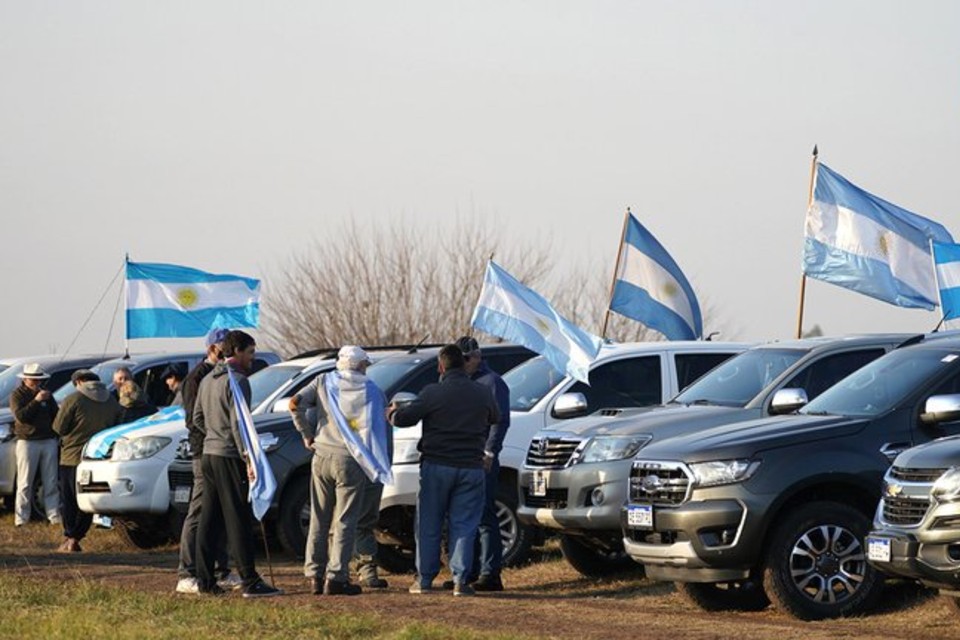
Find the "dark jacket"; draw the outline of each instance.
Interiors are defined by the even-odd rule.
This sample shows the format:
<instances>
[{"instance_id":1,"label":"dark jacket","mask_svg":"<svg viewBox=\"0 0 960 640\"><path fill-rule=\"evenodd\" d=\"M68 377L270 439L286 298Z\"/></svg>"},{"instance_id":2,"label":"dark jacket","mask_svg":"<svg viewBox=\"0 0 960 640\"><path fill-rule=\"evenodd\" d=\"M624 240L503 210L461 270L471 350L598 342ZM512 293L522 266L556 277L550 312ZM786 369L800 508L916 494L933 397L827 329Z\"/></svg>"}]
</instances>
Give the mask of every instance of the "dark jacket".
<instances>
[{"instance_id":1,"label":"dark jacket","mask_svg":"<svg viewBox=\"0 0 960 640\"><path fill-rule=\"evenodd\" d=\"M122 406L122 415L120 421L121 424L128 423L153 414L158 410L156 406L141 399L128 406Z\"/></svg>"},{"instance_id":2,"label":"dark jacket","mask_svg":"<svg viewBox=\"0 0 960 640\"><path fill-rule=\"evenodd\" d=\"M443 374L439 383L427 385L413 402L396 410L392 415L392 423L398 427L412 426L422 420L422 436L418 446L423 460L454 467L483 467L484 448L490 425L500 422L500 414L493 393L485 386L470 379L462 369L454 369Z\"/></svg>"},{"instance_id":3,"label":"dark jacket","mask_svg":"<svg viewBox=\"0 0 960 640\"><path fill-rule=\"evenodd\" d=\"M244 451L232 393L229 385L228 366L233 373L248 405L251 398L251 388L246 376L234 369L228 363L222 362L217 364L213 371L202 380L193 413L193 418L196 428L204 432L203 454L232 458L241 458Z\"/></svg>"},{"instance_id":4,"label":"dark jacket","mask_svg":"<svg viewBox=\"0 0 960 640\"><path fill-rule=\"evenodd\" d=\"M81 460L82 449L92 436L105 429L120 423L123 409L101 381L89 381L81 384L77 391L66 398L56 417L53 428L60 436L60 466L77 466Z\"/></svg>"},{"instance_id":5,"label":"dark jacket","mask_svg":"<svg viewBox=\"0 0 960 640\"><path fill-rule=\"evenodd\" d=\"M24 440L38 440L56 438L56 434L53 430L53 424L58 411L58 405L52 396L42 403L34 400L39 390L34 391L21 382L10 395L10 409L14 417L14 431L16 438Z\"/></svg>"},{"instance_id":6,"label":"dark jacket","mask_svg":"<svg viewBox=\"0 0 960 640\"><path fill-rule=\"evenodd\" d=\"M490 426L484 450L496 456L502 449L505 436L510 424L510 405L509 388L498 373L492 370L484 360L473 375L472 379L490 389L494 395L500 415L500 419L497 423Z\"/></svg>"},{"instance_id":7,"label":"dark jacket","mask_svg":"<svg viewBox=\"0 0 960 640\"><path fill-rule=\"evenodd\" d=\"M198 429L192 419L200 382L216 367L205 359L194 367L188 374L181 385L182 403L185 414L185 425L188 431L188 438L191 452L194 458L200 458L203 452L203 441L206 434Z\"/></svg>"}]
</instances>

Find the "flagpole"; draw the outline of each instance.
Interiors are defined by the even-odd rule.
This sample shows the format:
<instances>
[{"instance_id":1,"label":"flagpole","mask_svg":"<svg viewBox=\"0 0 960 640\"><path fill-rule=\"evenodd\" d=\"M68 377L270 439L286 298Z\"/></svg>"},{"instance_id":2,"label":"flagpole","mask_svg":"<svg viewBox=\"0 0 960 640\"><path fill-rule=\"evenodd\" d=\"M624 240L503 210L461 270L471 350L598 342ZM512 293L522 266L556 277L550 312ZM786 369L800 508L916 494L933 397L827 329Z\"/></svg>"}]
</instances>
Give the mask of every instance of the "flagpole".
<instances>
[{"instance_id":1,"label":"flagpole","mask_svg":"<svg viewBox=\"0 0 960 640\"><path fill-rule=\"evenodd\" d=\"M802 273L801 280L798 315L796 336L799 340L802 336L806 281L806 274ZM813 149L809 184L808 191L808 212L813 203L816 174L816 170L818 159L818 149L816 144Z\"/></svg>"},{"instance_id":2,"label":"flagpole","mask_svg":"<svg viewBox=\"0 0 960 640\"><path fill-rule=\"evenodd\" d=\"M124 270L123 293L125 302L124 325L124 359L129 359L130 355L129 346L129 332L127 307L128 293L128 280L127 275L129 260L129 253L125 253L124 262Z\"/></svg>"},{"instance_id":3,"label":"flagpole","mask_svg":"<svg viewBox=\"0 0 960 640\"><path fill-rule=\"evenodd\" d=\"M601 335L601 339L605 340L609 321L611 313L610 306L611 306L618 274L622 258L625 240L629 219L631 212L630 207L627 207L625 214L615 268L612 278L608 303L602 327Z\"/></svg>"}]
</instances>

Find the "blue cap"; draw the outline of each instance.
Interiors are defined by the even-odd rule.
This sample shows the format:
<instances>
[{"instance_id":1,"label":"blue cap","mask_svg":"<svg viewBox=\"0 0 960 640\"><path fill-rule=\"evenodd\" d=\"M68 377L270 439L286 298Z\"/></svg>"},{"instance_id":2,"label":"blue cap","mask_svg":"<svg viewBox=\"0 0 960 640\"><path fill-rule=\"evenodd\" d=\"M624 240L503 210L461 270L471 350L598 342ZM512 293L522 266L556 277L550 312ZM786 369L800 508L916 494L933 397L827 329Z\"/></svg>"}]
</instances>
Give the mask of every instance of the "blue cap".
<instances>
[{"instance_id":1,"label":"blue cap","mask_svg":"<svg viewBox=\"0 0 960 640\"><path fill-rule=\"evenodd\" d=\"M206 346L209 347L223 342L229 333L229 329L217 328L210 331L206 336Z\"/></svg>"}]
</instances>

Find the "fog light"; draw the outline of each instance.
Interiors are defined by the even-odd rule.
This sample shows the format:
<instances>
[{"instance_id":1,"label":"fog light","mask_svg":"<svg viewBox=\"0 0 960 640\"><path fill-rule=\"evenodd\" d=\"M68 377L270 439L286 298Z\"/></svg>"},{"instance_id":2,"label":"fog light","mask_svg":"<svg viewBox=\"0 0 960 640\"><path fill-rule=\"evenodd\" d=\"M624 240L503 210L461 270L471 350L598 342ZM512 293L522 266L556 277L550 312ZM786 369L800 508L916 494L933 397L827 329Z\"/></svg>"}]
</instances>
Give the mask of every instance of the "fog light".
<instances>
[{"instance_id":1,"label":"fog light","mask_svg":"<svg viewBox=\"0 0 960 640\"><path fill-rule=\"evenodd\" d=\"M595 488L591 493L591 502L593 506L598 506L602 504L605 498L603 491L599 488Z\"/></svg>"}]
</instances>

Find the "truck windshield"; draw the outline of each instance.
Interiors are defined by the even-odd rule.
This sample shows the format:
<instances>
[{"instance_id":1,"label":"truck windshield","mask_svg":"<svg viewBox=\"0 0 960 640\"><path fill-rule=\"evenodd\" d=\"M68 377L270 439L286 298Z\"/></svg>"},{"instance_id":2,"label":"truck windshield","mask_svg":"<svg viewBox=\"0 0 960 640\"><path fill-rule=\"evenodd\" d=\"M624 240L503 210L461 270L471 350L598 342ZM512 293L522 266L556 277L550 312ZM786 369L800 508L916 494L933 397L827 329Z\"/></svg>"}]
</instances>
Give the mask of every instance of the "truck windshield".
<instances>
[{"instance_id":1,"label":"truck windshield","mask_svg":"<svg viewBox=\"0 0 960 640\"><path fill-rule=\"evenodd\" d=\"M538 402L560 383L566 379L566 374L558 371L542 356L538 356L523 363L509 371L503 378L510 390L510 410L526 412L531 410Z\"/></svg>"},{"instance_id":2,"label":"truck windshield","mask_svg":"<svg viewBox=\"0 0 960 640\"><path fill-rule=\"evenodd\" d=\"M736 407L743 407L774 380L806 354L808 350L800 349L756 348L747 351L726 361L706 374L673 399L672 403L691 404L705 404Z\"/></svg>"},{"instance_id":3,"label":"truck windshield","mask_svg":"<svg viewBox=\"0 0 960 640\"><path fill-rule=\"evenodd\" d=\"M248 378L251 389L251 407L256 408L269 396L275 391L300 374L304 367L299 365L291 365L279 364L264 368L253 374Z\"/></svg>"},{"instance_id":4,"label":"truck windshield","mask_svg":"<svg viewBox=\"0 0 960 640\"><path fill-rule=\"evenodd\" d=\"M907 348L894 351L878 359L840 381L799 411L805 414L827 414L856 417L870 417L879 415L895 407L932 378L940 375L946 368L956 368L952 365L960 359L960 354L940 349L916 349Z\"/></svg>"}]
</instances>

